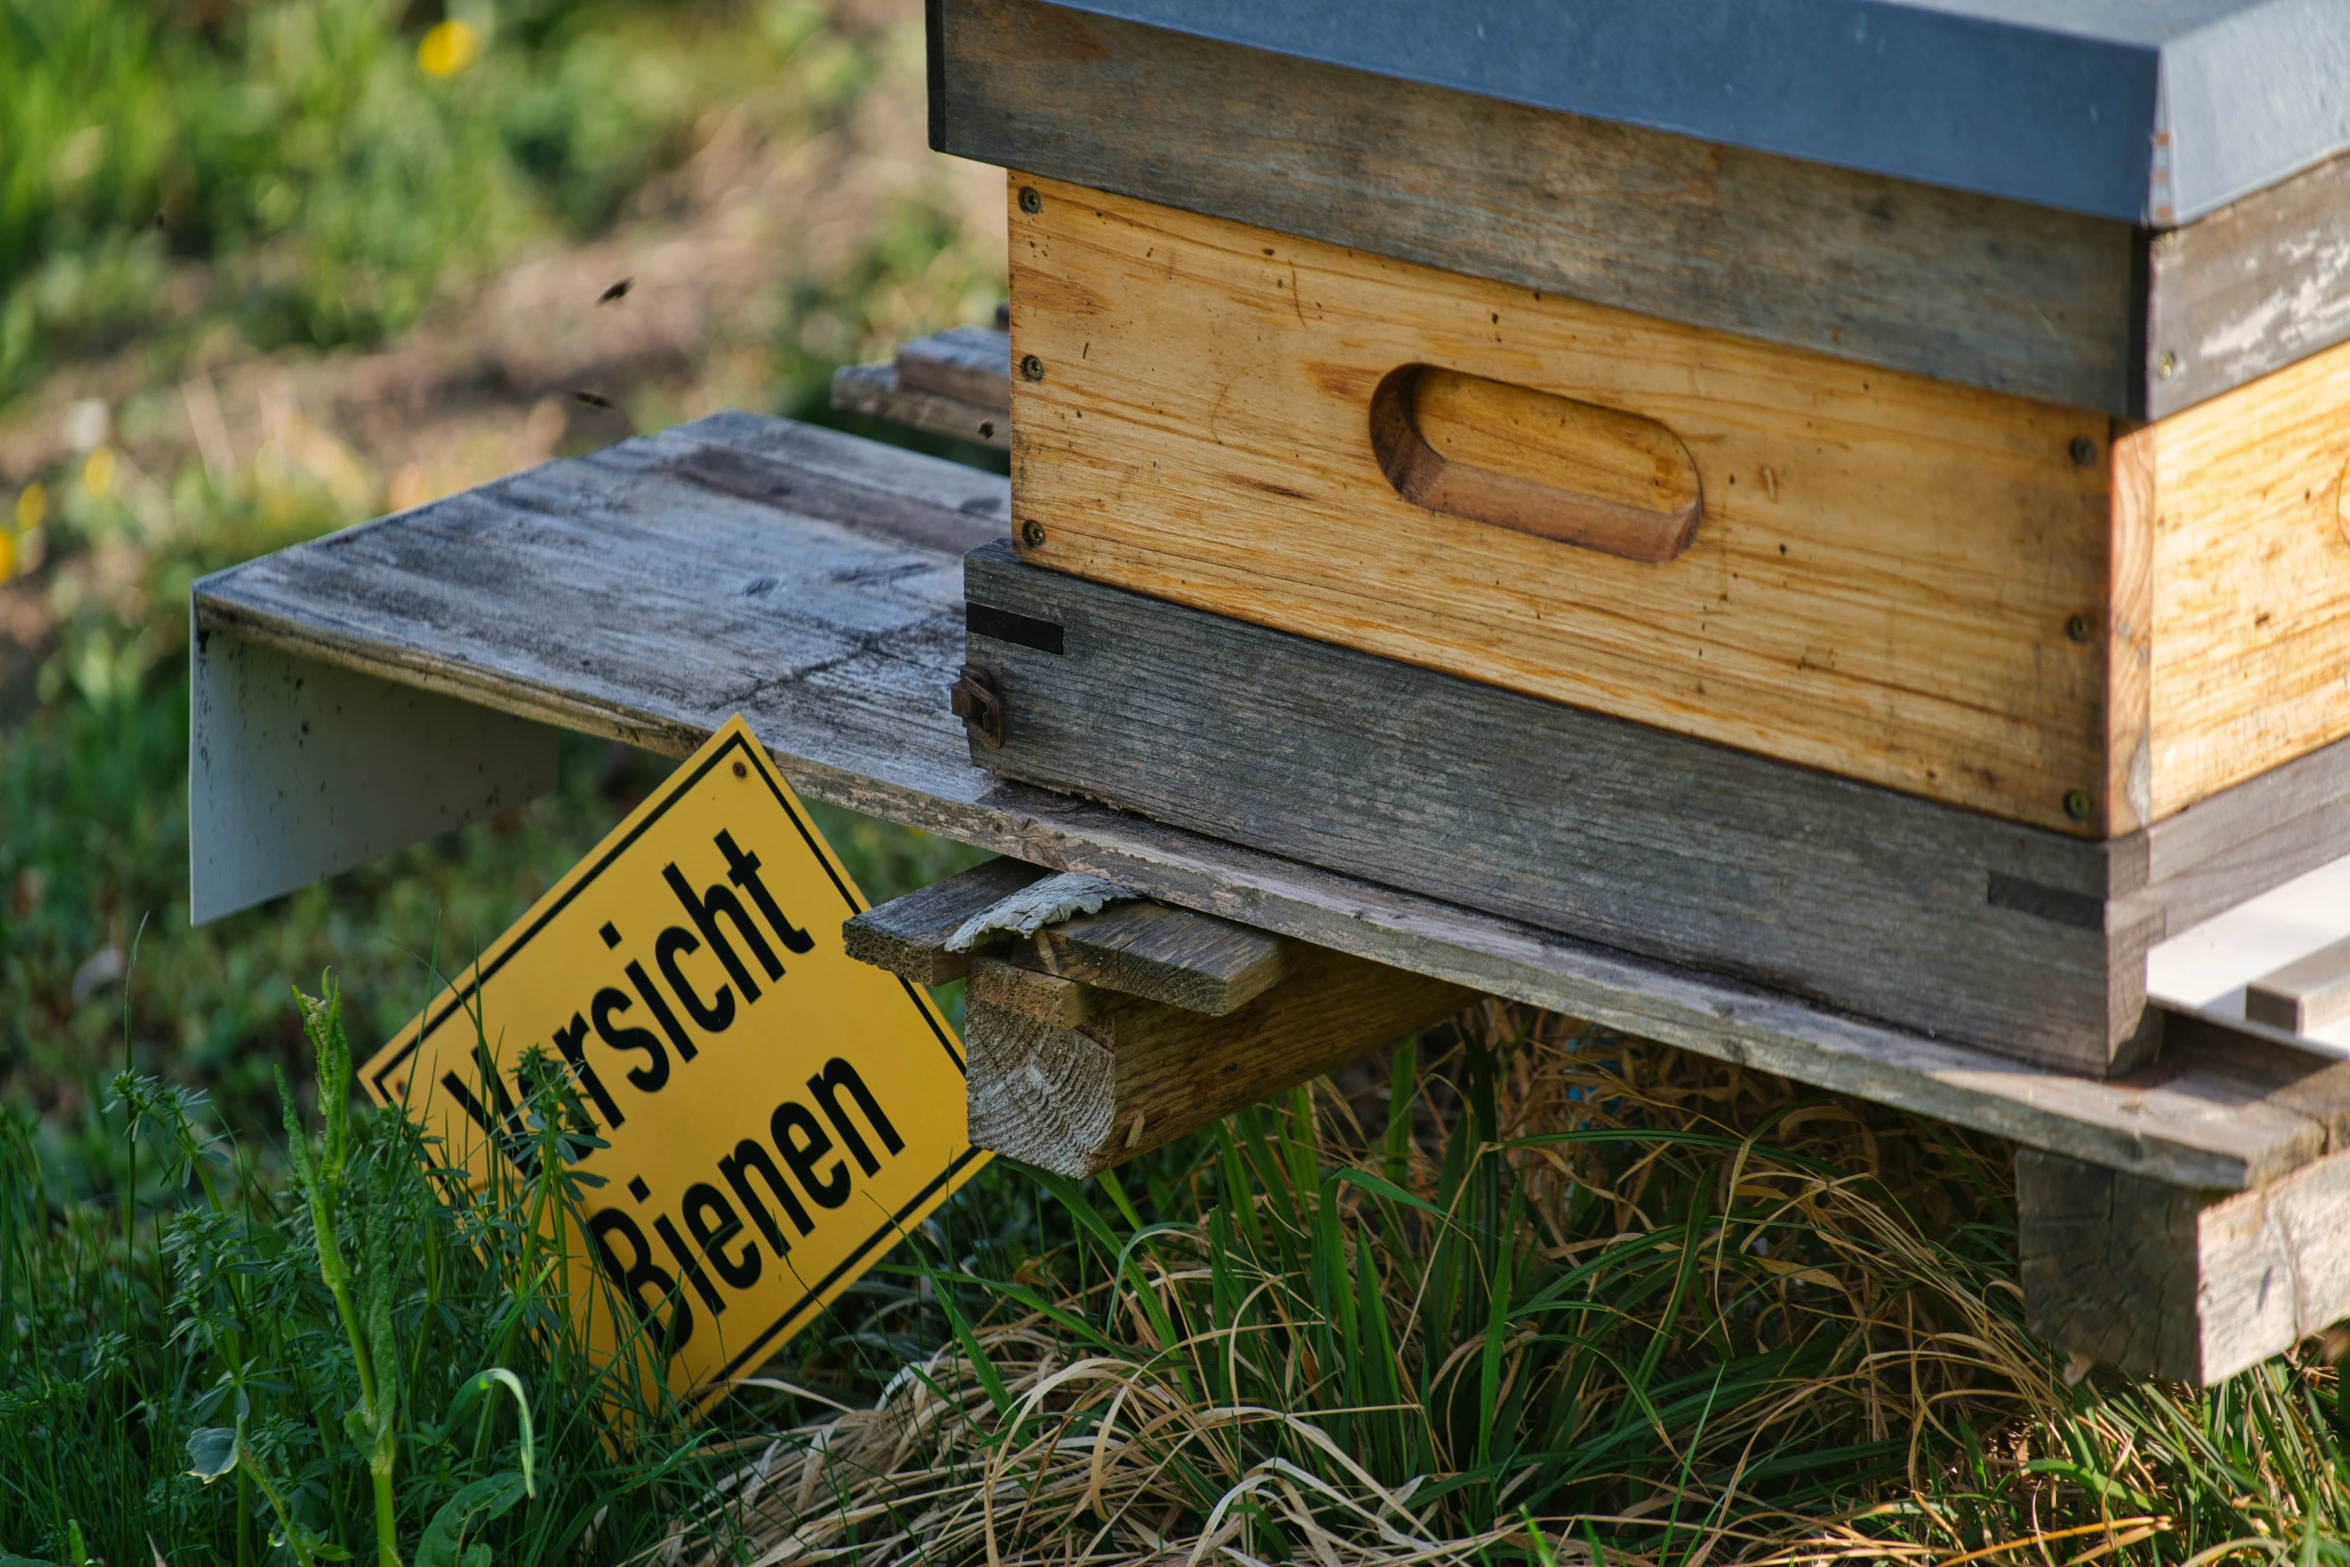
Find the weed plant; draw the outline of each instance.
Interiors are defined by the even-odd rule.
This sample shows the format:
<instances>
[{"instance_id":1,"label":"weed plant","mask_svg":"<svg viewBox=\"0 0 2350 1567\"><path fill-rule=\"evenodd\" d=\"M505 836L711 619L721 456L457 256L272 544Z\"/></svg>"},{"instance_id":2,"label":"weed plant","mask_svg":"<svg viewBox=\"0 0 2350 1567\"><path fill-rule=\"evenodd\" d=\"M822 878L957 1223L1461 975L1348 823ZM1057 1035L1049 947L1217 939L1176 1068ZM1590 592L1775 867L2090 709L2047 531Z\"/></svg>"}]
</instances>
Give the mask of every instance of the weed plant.
<instances>
[{"instance_id":1,"label":"weed plant","mask_svg":"<svg viewBox=\"0 0 2350 1567\"><path fill-rule=\"evenodd\" d=\"M1319 1563L1824 1561L2350 1562L2350 1482L2339 1385L2320 1357L2283 1357L2204 1394L2095 1374L2074 1385L2020 1326L2004 1148L1655 1047L1590 1034L1538 1039L1527 1018L1493 1009L1434 1074L1397 1052L1383 1127L1299 1091L1285 1111L1246 1111L1202 1144L1190 1179L1161 1186L1169 1205L1143 1213L1105 1176L1099 1194L1038 1174L1076 1232L1072 1244L1003 1275L937 1279L958 1339L865 1408L781 1439L729 1480L726 1505L749 1508L762 1560Z\"/></svg>"},{"instance_id":2,"label":"weed plant","mask_svg":"<svg viewBox=\"0 0 2350 1567\"><path fill-rule=\"evenodd\" d=\"M207 1126L201 1097L126 1071L113 1084L127 1169L112 1207L60 1200L46 1188L24 1118L10 1115L0 1136L0 1549L60 1562L316 1563L355 1558L393 1565L624 1561L661 1542L708 1477L707 1432L667 1402L656 1381L589 1362L573 1315L561 1237L578 1204L559 1156L540 1160L540 1178L507 1177L473 1191L402 1118L355 1112L341 1003L331 989L301 1006L317 1065L318 1126L306 1126L285 1093L292 1178L282 1180ZM550 1101L536 1115L550 1149L566 1134L564 1110Z\"/></svg>"}]
</instances>

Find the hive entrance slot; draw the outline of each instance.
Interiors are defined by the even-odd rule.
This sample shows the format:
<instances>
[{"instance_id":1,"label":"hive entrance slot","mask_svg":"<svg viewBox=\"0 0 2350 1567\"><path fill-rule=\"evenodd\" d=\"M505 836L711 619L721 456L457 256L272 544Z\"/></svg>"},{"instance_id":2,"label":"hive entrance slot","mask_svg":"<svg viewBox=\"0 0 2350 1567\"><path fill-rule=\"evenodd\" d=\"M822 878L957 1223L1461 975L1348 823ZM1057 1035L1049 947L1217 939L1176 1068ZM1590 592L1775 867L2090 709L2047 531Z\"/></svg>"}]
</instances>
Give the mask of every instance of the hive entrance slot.
<instances>
[{"instance_id":1,"label":"hive entrance slot","mask_svg":"<svg viewBox=\"0 0 2350 1567\"><path fill-rule=\"evenodd\" d=\"M1400 495L1423 508L1651 563L1668 561L1688 547L1703 513L1699 475L1687 448L1665 425L1641 416L1421 363L1389 372L1374 393L1370 413L1370 437L1382 470Z\"/></svg>"}]
</instances>

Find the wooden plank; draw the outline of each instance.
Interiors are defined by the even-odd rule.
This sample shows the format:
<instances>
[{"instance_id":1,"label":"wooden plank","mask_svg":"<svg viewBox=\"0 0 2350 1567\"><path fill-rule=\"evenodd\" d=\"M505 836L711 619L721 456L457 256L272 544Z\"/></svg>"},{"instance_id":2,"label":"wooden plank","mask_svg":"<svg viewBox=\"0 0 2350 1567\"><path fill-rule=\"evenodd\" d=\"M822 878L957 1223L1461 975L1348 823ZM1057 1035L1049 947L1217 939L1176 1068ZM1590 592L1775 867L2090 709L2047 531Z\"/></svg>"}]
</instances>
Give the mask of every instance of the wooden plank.
<instances>
[{"instance_id":1,"label":"wooden plank","mask_svg":"<svg viewBox=\"0 0 2350 1567\"><path fill-rule=\"evenodd\" d=\"M2296 1034L2307 1033L2350 1015L2350 940L2337 942L2281 968L2248 985L2246 995L2246 1017Z\"/></svg>"},{"instance_id":2,"label":"wooden plank","mask_svg":"<svg viewBox=\"0 0 2350 1567\"><path fill-rule=\"evenodd\" d=\"M2129 1067L2149 1047L2137 985L2158 910L2114 893L2109 846L2041 831L1020 564L999 544L966 561L970 601L1062 627L1061 654L973 633L969 655L1005 693L1006 743L972 756L1000 774L1104 800L1181 826L1653 956L1740 976L1895 1022L2097 1076Z\"/></svg>"},{"instance_id":3,"label":"wooden plank","mask_svg":"<svg viewBox=\"0 0 2350 1567\"><path fill-rule=\"evenodd\" d=\"M2045 1152L2022 1148L2016 1157L2021 1275L2031 1330L2072 1354L2144 1375L2209 1386L2350 1315L2350 1153L2334 1153L2254 1190L2225 1195L2189 1190Z\"/></svg>"},{"instance_id":4,"label":"wooden plank","mask_svg":"<svg viewBox=\"0 0 2350 1567\"><path fill-rule=\"evenodd\" d=\"M1299 949L1285 979L1222 1017L1105 991L986 958L975 964L966 1014L970 1135L974 1144L1062 1174L1081 1178L1130 1159L1363 1053L1442 1020L1476 998L1473 990L1323 949Z\"/></svg>"},{"instance_id":5,"label":"wooden plank","mask_svg":"<svg viewBox=\"0 0 2350 1567\"><path fill-rule=\"evenodd\" d=\"M2148 648L2149 819L2156 819L2350 733L2350 513L2350 344L2342 344L2121 439L2115 461L2134 461L2150 473L2149 569L2152 585Z\"/></svg>"},{"instance_id":6,"label":"wooden plank","mask_svg":"<svg viewBox=\"0 0 2350 1567\"><path fill-rule=\"evenodd\" d=\"M1009 449L1010 431L1008 418L996 408L902 385L895 363L843 366L835 371L831 392L831 407L1005 450Z\"/></svg>"},{"instance_id":7,"label":"wooden plank","mask_svg":"<svg viewBox=\"0 0 2350 1567\"><path fill-rule=\"evenodd\" d=\"M1232 1012L1278 982L1287 970L1288 940L1211 916L1138 899L1125 901L1045 927L1021 944L1026 962L1040 966L1056 985L1078 983L1216 1016ZM871 909L845 922L843 929L850 956L928 985L962 977L971 970L973 953L946 951L946 944L965 923L1046 874L1041 868L1001 857ZM986 947L998 949L1014 938L1000 932Z\"/></svg>"},{"instance_id":8,"label":"wooden plank","mask_svg":"<svg viewBox=\"0 0 2350 1567\"><path fill-rule=\"evenodd\" d=\"M2339 263L2350 234L2350 158L2336 158L2184 227L2144 236L2128 225L1411 83L1023 0L944 0L934 38L933 146L966 157L1313 239L1900 370L2134 418L2163 418L2350 335L2350 270Z\"/></svg>"},{"instance_id":9,"label":"wooden plank","mask_svg":"<svg viewBox=\"0 0 2350 1567\"><path fill-rule=\"evenodd\" d=\"M1393 80L1019 0L945 0L934 48L933 145L947 152L1310 239L1901 370L2119 414L2133 413L2132 231L2125 225Z\"/></svg>"},{"instance_id":10,"label":"wooden plank","mask_svg":"<svg viewBox=\"0 0 2350 1567\"><path fill-rule=\"evenodd\" d=\"M973 954L946 950L946 943L967 920L1048 873L1043 867L1002 856L872 908L847 920L841 929L848 956L891 971L922 985L937 985L966 976Z\"/></svg>"},{"instance_id":11,"label":"wooden plank","mask_svg":"<svg viewBox=\"0 0 2350 1567\"><path fill-rule=\"evenodd\" d=\"M2299 1077L2251 1072L2240 1048L2189 1041L2132 1078L2101 1083L1814 1006L1766 988L1657 961L994 777L970 764L964 729L944 711L943 689L967 655L959 561L897 537L859 508L857 492L890 490L953 515L990 494L1001 518L1006 482L948 463L783 421L733 412L535 471L205 578L191 596L199 636L230 636L594 735L683 756L739 710L801 793L1052 868L1091 872L1163 901L1808 1083L2176 1184L2232 1189L2266 1181L2327 1152L2333 1124L2290 1093L2328 1064L2302 1055ZM687 450L710 447L854 480L808 491L835 511L646 475Z\"/></svg>"},{"instance_id":12,"label":"wooden plank","mask_svg":"<svg viewBox=\"0 0 2350 1567\"><path fill-rule=\"evenodd\" d=\"M2350 338L2350 185L2350 155L2333 158L2194 223L2154 236L2148 241L2145 414L2156 419L2175 413Z\"/></svg>"},{"instance_id":13,"label":"wooden plank","mask_svg":"<svg viewBox=\"0 0 2350 1567\"><path fill-rule=\"evenodd\" d=\"M2104 830L2106 659L2076 628L2107 623L2106 418L1760 344L1015 174L1011 210L1014 351L1041 371L1013 386L1014 486L1026 558L1055 569L2059 831ZM1661 422L1696 460L1705 516L1686 552L1657 565L1424 510L1394 492L1371 449L1370 402L1390 372L1421 362Z\"/></svg>"},{"instance_id":14,"label":"wooden plank","mask_svg":"<svg viewBox=\"0 0 2350 1567\"><path fill-rule=\"evenodd\" d=\"M1009 341L1008 332L988 327L957 327L899 345L893 360L902 387L1001 411L1009 410Z\"/></svg>"},{"instance_id":15,"label":"wooden plank","mask_svg":"<svg viewBox=\"0 0 2350 1567\"><path fill-rule=\"evenodd\" d=\"M1272 987L1287 973L1290 942L1239 924L1154 903L1137 901L1119 904L1038 932L1037 957L1055 975L1212 1016L1228 1015Z\"/></svg>"}]
</instances>

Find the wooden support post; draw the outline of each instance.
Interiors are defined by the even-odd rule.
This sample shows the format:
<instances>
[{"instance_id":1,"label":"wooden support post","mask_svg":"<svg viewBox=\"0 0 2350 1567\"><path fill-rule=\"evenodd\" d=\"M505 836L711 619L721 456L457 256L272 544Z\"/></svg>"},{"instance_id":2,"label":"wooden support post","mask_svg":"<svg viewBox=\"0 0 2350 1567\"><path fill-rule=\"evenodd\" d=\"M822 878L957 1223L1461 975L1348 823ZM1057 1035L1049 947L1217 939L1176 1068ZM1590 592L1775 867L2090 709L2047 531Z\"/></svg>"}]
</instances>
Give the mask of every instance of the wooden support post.
<instances>
[{"instance_id":1,"label":"wooden support post","mask_svg":"<svg viewBox=\"0 0 2350 1567\"><path fill-rule=\"evenodd\" d=\"M2030 1330L2069 1353L2145 1375L2208 1386L2350 1315L2350 1151L2331 1154L2261 1187L2235 1193L2199 1192L2027 1147L2016 1152L2021 1273Z\"/></svg>"},{"instance_id":2,"label":"wooden support post","mask_svg":"<svg viewBox=\"0 0 2350 1567\"><path fill-rule=\"evenodd\" d=\"M925 984L969 974L965 1024L971 1142L1059 1173L1081 1177L1118 1164L1370 1050L1446 1018L1477 997L1472 989L1181 909L1134 899L1048 927L1029 939L1001 937L978 954L945 952L944 943L969 918L1025 887L1042 872L1000 859L859 915L843 926L850 954Z\"/></svg>"},{"instance_id":3,"label":"wooden support post","mask_svg":"<svg viewBox=\"0 0 2350 1567\"><path fill-rule=\"evenodd\" d=\"M975 1144L1071 1177L1087 1176L1143 1153L1361 1054L1444 1019L1476 997L1467 989L1317 947L1296 948L1287 977L1249 1003L1220 1017L1070 981L990 958L974 963L966 1019L971 1140Z\"/></svg>"}]
</instances>

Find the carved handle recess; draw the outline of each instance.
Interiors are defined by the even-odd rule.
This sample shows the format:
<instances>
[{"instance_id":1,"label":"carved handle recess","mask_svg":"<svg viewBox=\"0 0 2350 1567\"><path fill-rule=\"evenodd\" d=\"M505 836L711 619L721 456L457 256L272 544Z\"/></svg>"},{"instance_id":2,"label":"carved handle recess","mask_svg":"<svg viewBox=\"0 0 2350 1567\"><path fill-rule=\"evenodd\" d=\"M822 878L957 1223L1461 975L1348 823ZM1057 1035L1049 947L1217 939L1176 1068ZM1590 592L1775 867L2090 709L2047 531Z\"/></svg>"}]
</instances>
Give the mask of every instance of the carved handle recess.
<instances>
[{"instance_id":1,"label":"carved handle recess","mask_svg":"<svg viewBox=\"0 0 2350 1567\"><path fill-rule=\"evenodd\" d=\"M1401 497L1424 508L1650 563L1668 561L1688 547L1702 515L1702 491L1695 463L1680 438L1654 419L1416 363L1390 372L1375 391L1370 410L1370 436L1382 470Z\"/></svg>"}]
</instances>

